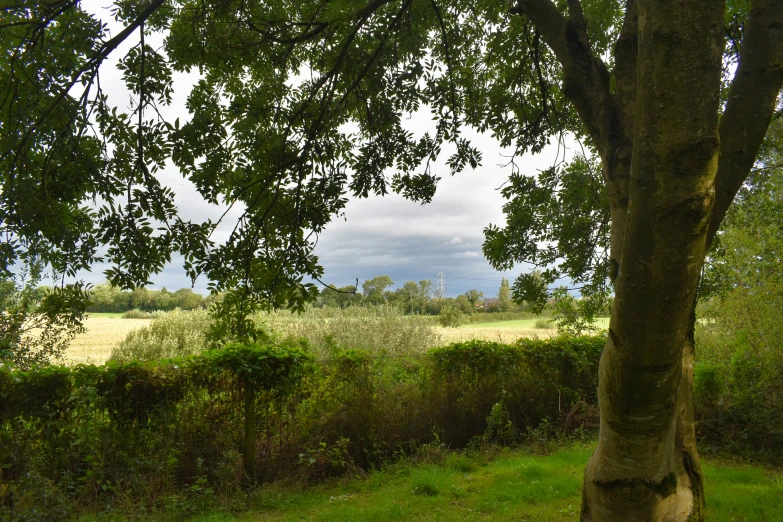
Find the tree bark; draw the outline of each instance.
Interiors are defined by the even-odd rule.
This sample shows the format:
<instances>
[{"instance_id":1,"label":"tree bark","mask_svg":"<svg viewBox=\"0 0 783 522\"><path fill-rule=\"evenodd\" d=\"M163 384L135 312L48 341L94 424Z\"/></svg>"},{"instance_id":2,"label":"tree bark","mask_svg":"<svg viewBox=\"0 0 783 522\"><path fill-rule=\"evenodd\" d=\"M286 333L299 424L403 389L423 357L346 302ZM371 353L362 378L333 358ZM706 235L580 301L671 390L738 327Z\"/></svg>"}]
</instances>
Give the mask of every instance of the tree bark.
<instances>
[{"instance_id":1,"label":"tree bark","mask_svg":"<svg viewBox=\"0 0 783 522\"><path fill-rule=\"evenodd\" d=\"M703 488L695 445L692 404L693 314L697 285L706 250L706 240L714 199L714 185L719 153L718 124L724 3L713 0L680 4L665 0L639 0L638 5L638 57L634 131L627 218L608 339L599 370L600 436L585 473L582 513L583 521L682 521L703 519Z\"/></svg>"}]
</instances>

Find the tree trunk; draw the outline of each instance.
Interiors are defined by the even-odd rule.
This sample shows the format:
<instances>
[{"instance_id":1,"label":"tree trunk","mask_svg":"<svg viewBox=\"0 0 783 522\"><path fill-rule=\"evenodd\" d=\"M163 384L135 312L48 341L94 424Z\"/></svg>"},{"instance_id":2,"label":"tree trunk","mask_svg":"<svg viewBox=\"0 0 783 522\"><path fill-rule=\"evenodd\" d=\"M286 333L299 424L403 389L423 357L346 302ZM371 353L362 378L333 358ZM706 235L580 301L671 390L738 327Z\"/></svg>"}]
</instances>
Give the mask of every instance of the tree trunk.
<instances>
[{"instance_id":1,"label":"tree trunk","mask_svg":"<svg viewBox=\"0 0 783 522\"><path fill-rule=\"evenodd\" d=\"M582 512L583 521L682 521L703 519L703 489L694 435L692 389L693 357L693 313L697 285L706 250L706 237L714 200L714 184L718 158L718 116L724 3L714 0L680 3L664 0L639 1L638 77L628 211L609 334L599 369L599 401L601 416L599 441L585 472Z\"/></svg>"}]
</instances>

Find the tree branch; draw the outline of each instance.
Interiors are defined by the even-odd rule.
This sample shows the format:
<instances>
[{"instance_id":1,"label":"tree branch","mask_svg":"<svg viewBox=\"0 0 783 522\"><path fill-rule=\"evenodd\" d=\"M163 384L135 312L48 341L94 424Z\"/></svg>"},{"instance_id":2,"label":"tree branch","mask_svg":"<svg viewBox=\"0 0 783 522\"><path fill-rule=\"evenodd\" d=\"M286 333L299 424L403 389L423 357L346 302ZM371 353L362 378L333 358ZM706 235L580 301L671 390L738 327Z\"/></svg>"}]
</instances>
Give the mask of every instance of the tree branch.
<instances>
[{"instance_id":1,"label":"tree branch","mask_svg":"<svg viewBox=\"0 0 783 522\"><path fill-rule=\"evenodd\" d=\"M20 138L19 142L13 145L8 149L1 152L4 154L25 141L51 114L58 105L63 101L70 90L80 79L84 73L91 70L95 71L106 58L126 39L158 9L167 1L165 0L153 0L147 8L130 24L126 27L116 36L103 44L96 54L82 65L71 78L67 84L62 88L53 101L39 117L34 124L30 126Z\"/></svg>"},{"instance_id":2,"label":"tree branch","mask_svg":"<svg viewBox=\"0 0 783 522\"><path fill-rule=\"evenodd\" d=\"M715 184L715 202L707 237L708 245L712 241L732 201L750 172L774 112L777 98L783 84L783 0L753 0L739 57L739 65L730 87L727 105L720 122L720 158Z\"/></svg>"},{"instance_id":3,"label":"tree branch","mask_svg":"<svg viewBox=\"0 0 783 522\"><path fill-rule=\"evenodd\" d=\"M564 77L562 90L575 107L602 156L610 150L608 142L611 127L610 108L612 102L609 90L609 78L607 69L604 63L593 55L586 37L586 27L579 27L584 21L580 3L575 0L568 0L573 19L567 19L551 0L517 0L517 4L510 12L518 14L525 14L538 29L544 41L552 50L563 68Z\"/></svg>"},{"instance_id":4,"label":"tree branch","mask_svg":"<svg viewBox=\"0 0 783 522\"><path fill-rule=\"evenodd\" d=\"M636 86L638 43L638 7L637 0L627 0L624 20L622 28L614 49L615 65L615 100L625 133L630 137L633 133L634 123L634 108L636 97Z\"/></svg>"}]
</instances>

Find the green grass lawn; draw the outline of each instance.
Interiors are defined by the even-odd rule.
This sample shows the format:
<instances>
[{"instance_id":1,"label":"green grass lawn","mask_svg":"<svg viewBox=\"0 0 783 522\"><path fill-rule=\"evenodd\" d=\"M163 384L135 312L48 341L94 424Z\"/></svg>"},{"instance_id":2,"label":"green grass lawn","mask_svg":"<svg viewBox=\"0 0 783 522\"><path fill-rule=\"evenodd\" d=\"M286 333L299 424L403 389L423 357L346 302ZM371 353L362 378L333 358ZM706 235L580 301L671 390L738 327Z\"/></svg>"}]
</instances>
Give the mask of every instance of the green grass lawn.
<instances>
[{"instance_id":1,"label":"green grass lawn","mask_svg":"<svg viewBox=\"0 0 783 522\"><path fill-rule=\"evenodd\" d=\"M548 317L538 317L540 318L523 319L504 321L480 323L471 323L460 326L462 328L470 328L501 329L532 329L536 328L535 323L540 320L548 320ZM609 318L598 318L597 323L598 327L602 329L608 328Z\"/></svg>"},{"instance_id":2,"label":"green grass lawn","mask_svg":"<svg viewBox=\"0 0 783 522\"><path fill-rule=\"evenodd\" d=\"M261 489L248 500L248 512L235 516L218 512L206 513L194 518L191 522L266 521L429 521L569 521L578 520L582 474L593 444L567 447L547 456L535 456L524 450L511 451L487 462L460 454L452 454L440 465L397 464L383 471L373 473L366 479L343 479L312 487L271 486ZM705 459L704 468L708 521L770 521L783 519L783 475L778 471Z\"/></svg>"}]
</instances>

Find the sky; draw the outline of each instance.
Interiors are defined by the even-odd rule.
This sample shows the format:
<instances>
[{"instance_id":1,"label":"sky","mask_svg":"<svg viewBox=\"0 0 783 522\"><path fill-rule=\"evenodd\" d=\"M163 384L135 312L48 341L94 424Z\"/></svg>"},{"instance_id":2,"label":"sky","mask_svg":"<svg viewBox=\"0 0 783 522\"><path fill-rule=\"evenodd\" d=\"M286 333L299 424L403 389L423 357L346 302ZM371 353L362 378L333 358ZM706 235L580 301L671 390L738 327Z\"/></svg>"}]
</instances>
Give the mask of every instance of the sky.
<instances>
[{"instance_id":1,"label":"sky","mask_svg":"<svg viewBox=\"0 0 783 522\"><path fill-rule=\"evenodd\" d=\"M501 208L505 201L499 191L512 170L507 164L510 151L504 151L492 137L467 130L463 136L471 138L483 153L482 165L474 170L469 169L452 177L444 160L435 165L434 173L442 178L432 203L425 205L409 201L396 194L349 201L343 218L333 221L319 237L316 252L325 270L324 282L341 286L362 282L378 275L389 275L398 289L408 280L418 281L428 279L437 282L439 272L445 273L446 296L453 297L472 288L482 291L487 297L496 296L503 277L513 280L518 274L529 271L531 267L519 265L506 272L497 272L482 255L483 229L490 223L501 226L506 222ZM189 181L185 180L172 165L159 173L159 179L175 191L177 205L183 218L196 221L215 220L225 211L225 207L206 204ZM111 102L130 112L130 96L115 65L118 58L139 41L134 34L116 51L101 70L101 83ZM182 73L175 74L173 104L160 110L166 119L185 121L190 119L184 104L198 75ZM162 272L152 277L153 287L175 289L192 286L179 260L175 258ZM535 156L527 155L516 160L523 172L532 174L549 167L558 159L558 148L554 144ZM111 0L83 0L82 7L104 19L113 35L122 29L110 17ZM241 209L233 209L212 238L220 241L226 237ZM91 272L82 272L79 277L92 284L104 283L105 265L96 265ZM419 132L431 125L429 113L416 113L407 123ZM192 287L205 295L208 281L202 277ZM444 148L442 158L447 158L451 151ZM148 43L155 45L155 40L148 37Z\"/></svg>"}]
</instances>

